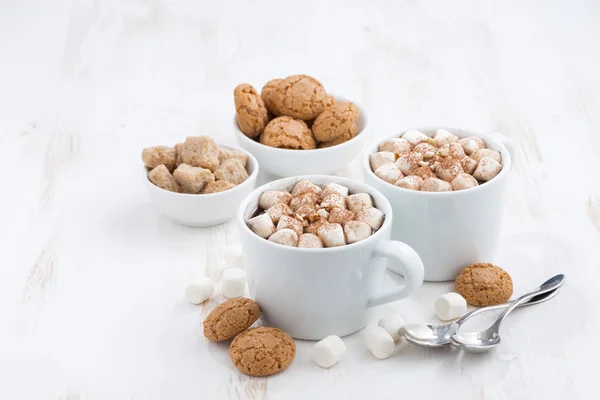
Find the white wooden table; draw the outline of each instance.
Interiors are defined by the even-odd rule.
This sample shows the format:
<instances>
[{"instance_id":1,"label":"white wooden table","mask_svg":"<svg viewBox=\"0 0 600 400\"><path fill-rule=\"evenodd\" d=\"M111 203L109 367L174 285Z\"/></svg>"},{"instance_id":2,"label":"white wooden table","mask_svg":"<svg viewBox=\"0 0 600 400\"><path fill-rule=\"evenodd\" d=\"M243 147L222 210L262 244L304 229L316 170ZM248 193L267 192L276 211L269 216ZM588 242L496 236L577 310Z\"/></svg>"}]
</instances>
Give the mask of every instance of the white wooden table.
<instances>
[{"instance_id":1,"label":"white wooden table","mask_svg":"<svg viewBox=\"0 0 600 400\"><path fill-rule=\"evenodd\" d=\"M151 0L132 1L4 0L0 2L0 151L3 169L0 202L0 399L260 399L367 398L532 399L596 399L600 319L596 296L600 273L600 97L600 4L596 1L420 1L276 2L258 1L218 2ZM513 172L499 263L513 275L516 295L533 288L555 273L565 272L568 280L561 294L549 303L516 312L506 323L501 347L491 354L473 356L449 349L427 350L404 344L385 362L371 357L358 334L347 338L348 355L340 364L326 371L315 366L310 359L311 343L298 342L297 359L285 373L265 379L248 378L232 368L225 345L208 343L201 334L201 320L222 298L218 296L199 308L183 300L183 288L195 276L219 277L216 265L224 246L238 243L237 229L232 222L210 229L187 229L159 215L149 202L140 173L140 150L147 145L176 143L188 135L212 135L224 144L232 144L233 86L244 81L260 87L268 79L306 72L322 80L328 90L358 101L370 111L370 134L380 136L419 126L442 125L503 132L520 144L520 162ZM451 283L426 284L416 297L376 310L396 310L410 322L434 322L432 298L451 289ZM339 175L362 179L358 160Z\"/></svg>"}]
</instances>

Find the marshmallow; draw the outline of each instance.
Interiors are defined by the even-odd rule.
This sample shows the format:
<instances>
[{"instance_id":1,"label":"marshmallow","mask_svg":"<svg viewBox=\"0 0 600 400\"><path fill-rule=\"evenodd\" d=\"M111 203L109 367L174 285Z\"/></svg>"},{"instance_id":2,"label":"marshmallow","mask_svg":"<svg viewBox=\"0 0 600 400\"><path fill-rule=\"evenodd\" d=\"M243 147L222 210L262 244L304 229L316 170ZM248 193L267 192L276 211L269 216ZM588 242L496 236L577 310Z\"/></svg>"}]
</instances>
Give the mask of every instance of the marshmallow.
<instances>
[{"instance_id":1,"label":"marshmallow","mask_svg":"<svg viewBox=\"0 0 600 400\"><path fill-rule=\"evenodd\" d=\"M415 190L419 190L421 186L424 181L421 177L413 175L409 176L407 176L394 183L395 186L401 187L407 189Z\"/></svg>"},{"instance_id":2,"label":"marshmallow","mask_svg":"<svg viewBox=\"0 0 600 400\"><path fill-rule=\"evenodd\" d=\"M467 156L468 157L463 157L460 161L463 169L465 173L469 174L473 174L478 164L478 162Z\"/></svg>"},{"instance_id":3,"label":"marshmallow","mask_svg":"<svg viewBox=\"0 0 600 400\"><path fill-rule=\"evenodd\" d=\"M403 174L395 163L388 163L383 165L373 172L381 179L391 184L392 184L398 180L403 177Z\"/></svg>"},{"instance_id":4,"label":"marshmallow","mask_svg":"<svg viewBox=\"0 0 600 400\"><path fill-rule=\"evenodd\" d=\"M318 236L309 233L305 233L305 234L300 235L297 247L302 248L323 248L323 244L321 240Z\"/></svg>"},{"instance_id":5,"label":"marshmallow","mask_svg":"<svg viewBox=\"0 0 600 400\"><path fill-rule=\"evenodd\" d=\"M229 268L222 272L220 285L222 294L227 298L235 298L244 296L246 285L246 273L242 269L236 268Z\"/></svg>"},{"instance_id":6,"label":"marshmallow","mask_svg":"<svg viewBox=\"0 0 600 400\"><path fill-rule=\"evenodd\" d=\"M374 171L383 165L391 162L392 163L396 161L396 157L394 153L386 151L375 153L370 155L370 161L371 169Z\"/></svg>"},{"instance_id":7,"label":"marshmallow","mask_svg":"<svg viewBox=\"0 0 600 400\"><path fill-rule=\"evenodd\" d=\"M430 138L421 132L413 129L414 130L409 130L405 132L402 136L402 138L408 141L411 145L415 146L420 143L423 142L427 142Z\"/></svg>"},{"instance_id":8,"label":"marshmallow","mask_svg":"<svg viewBox=\"0 0 600 400\"><path fill-rule=\"evenodd\" d=\"M336 207L342 209L346 209L345 198L338 194L330 194L323 199L319 207L325 209L331 213L331 210Z\"/></svg>"},{"instance_id":9,"label":"marshmallow","mask_svg":"<svg viewBox=\"0 0 600 400\"><path fill-rule=\"evenodd\" d=\"M268 214L271 219L273 223L278 223L281 217L284 216L288 216L292 215L292 211L290 207L287 205L282 203L278 203L266 210L267 215Z\"/></svg>"},{"instance_id":10,"label":"marshmallow","mask_svg":"<svg viewBox=\"0 0 600 400\"><path fill-rule=\"evenodd\" d=\"M344 343L340 337L331 335L315 344L313 354L314 359L317 365L323 368L329 368L339 362L346 352L346 348Z\"/></svg>"},{"instance_id":11,"label":"marshmallow","mask_svg":"<svg viewBox=\"0 0 600 400\"><path fill-rule=\"evenodd\" d=\"M295 197L303 194L309 192L316 193L314 194L320 195L322 189L318 186L306 180L303 180L296 183L291 193L292 196Z\"/></svg>"},{"instance_id":12,"label":"marshmallow","mask_svg":"<svg viewBox=\"0 0 600 400\"><path fill-rule=\"evenodd\" d=\"M363 208L368 207L372 207L373 203L371 197L368 193L357 193L359 194L354 194L347 197L346 202L349 210L354 211L358 211Z\"/></svg>"},{"instance_id":13,"label":"marshmallow","mask_svg":"<svg viewBox=\"0 0 600 400\"><path fill-rule=\"evenodd\" d=\"M431 178L426 180L425 180L421 186L420 190L430 192L437 192L452 191L452 187L451 184L443 180L435 178Z\"/></svg>"},{"instance_id":14,"label":"marshmallow","mask_svg":"<svg viewBox=\"0 0 600 400\"><path fill-rule=\"evenodd\" d=\"M459 159L459 160L464 157L465 157L465 153L461 145L457 143L450 143L443 146L438 150L438 154L445 157L448 156Z\"/></svg>"},{"instance_id":15,"label":"marshmallow","mask_svg":"<svg viewBox=\"0 0 600 400\"><path fill-rule=\"evenodd\" d=\"M306 228L305 226L305 233L309 233L317 235L318 233L318 229L327 224L329 224L328 223L327 219L320 219L310 223Z\"/></svg>"},{"instance_id":16,"label":"marshmallow","mask_svg":"<svg viewBox=\"0 0 600 400\"><path fill-rule=\"evenodd\" d=\"M355 213L351 211L341 209L336 207L331 210L330 215L328 221L331 223L337 223L342 225L346 223L355 219Z\"/></svg>"},{"instance_id":17,"label":"marshmallow","mask_svg":"<svg viewBox=\"0 0 600 400\"><path fill-rule=\"evenodd\" d=\"M185 295L188 301L193 304L200 304L206 300L212 295L214 290L214 286L212 282L209 278L204 277L189 284L185 291Z\"/></svg>"},{"instance_id":18,"label":"marshmallow","mask_svg":"<svg viewBox=\"0 0 600 400\"><path fill-rule=\"evenodd\" d=\"M251 230L258 235L264 238L268 238L276 229L271 218L268 213L264 213L260 215L252 218L247 222Z\"/></svg>"},{"instance_id":19,"label":"marshmallow","mask_svg":"<svg viewBox=\"0 0 600 400\"><path fill-rule=\"evenodd\" d=\"M438 129L433 137L436 141L438 145L439 146L443 146L450 143L455 143L459 142L459 138L455 135L444 129Z\"/></svg>"},{"instance_id":20,"label":"marshmallow","mask_svg":"<svg viewBox=\"0 0 600 400\"><path fill-rule=\"evenodd\" d=\"M435 301L434 305L434 309L436 314L440 320L446 321L458 318L462 316L466 313L467 307L467 302L460 294L456 293L448 293L438 297Z\"/></svg>"},{"instance_id":21,"label":"marshmallow","mask_svg":"<svg viewBox=\"0 0 600 400\"><path fill-rule=\"evenodd\" d=\"M422 154L424 159L428 159L433 157L436 155L437 149L433 146L430 144L426 142L421 142L423 143L420 143L414 147L413 152Z\"/></svg>"},{"instance_id":22,"label":"marshmallow","mask_svg":"<svg viewBox=\"0 0 600 400\"><path fill-rule=\"evenodd\" d=\"M367 207L357 212L356 220L367 223L374 231L378 230L381 226L383 222L384 218L383 212L378 209L374 207Z\"/></svg>"},{"instance_id":23,"label":"marshmallow","mask_svg":"<svg viewBox=\"0 0 600 400\"><path fill-rule=\"evenodd\" d=\"M349 190L347 187L340 185L336 183L329 183L325 185L324 185L323 189L321 193L321 199L325 199L328 196L332 194L336 194L341 196L344 198L348 196Z\"/></svg>"},{"instance_id":24,"label":"marshmallow","mask_svg":"<svg viewBox=\"0 0 600 400\"><path fill-rule=\"evenodd\" d=\"M341 225L333 223L328 223L318 228L317 233L319 237L322 241L325 247L334 247L346 245L344 233Z\"/></svg>"},{"instance_id":25,"label":"marshmallow","mask_svg":"<svg viewBox=\"0 0 600 400\"><path fill-rule=\"evenodd\" d=\"M426 166L422 166L422 167L415 168L411 173L411 175L418 177L422 180L422 181L430 178L434 178L435 176L430 167Z\"/></svg>"},{"instance_id":26,"label":"marshmallow","mask_svg":"<svg viewBox=\"0 0 600 400\"><path fill-rule=\"evenodd\" d=\"M327 210L323 209L320 209L316 211L318 215L322 218L327 219L329 218L329 212Z\"/></svg>"},{"instance_id":27,"label":"marshmallow","mask_svg":"<svg viewBox=\"0 0 600 400\"><path fill-rule=\"evenodd\" d=\"M296 247L298 242L298 234L294 230L290 229L281 229L272 234L268 239L270 241L283 245L294 247Z\"/></svg>"},{"instance_id":28,"label":"marshmallow","mask_svg":"<svg viewBox=\"0 0 600 400\"><path fill-rule=\"evenodd\" d=\"M463 172L462 164L458 159L454 158L444 158L437 164L436 168L436 172L440 179L445 180L443 181L451 182L458 174Z\"/></svg>"},{"instance_id":29,"label":"marshmallow","mask_svg":"<svg viewBox=\"0 0 600 400\"><path fill-rule=\"evenodd\" d=\"M495 177L502 169L502 165L492 158L490 157L484 157L480 160L476 169L473 174L476 179L484 181L488 181Z\"/></svg>"},{"instance_id":30,"label":"marshmallow","mask_svg":"<svg viewBox=\"0 0 600 400\"><path fill-rule=\"evenodd\" d=\"M314 209L320 196L312 192L308 192L293 198L292 199L289 204L290 207L293 211L297 211L301 206L306 205L312 206Z\"/></svg>"},{"instance_id":31,"label":"marshmallow","mask_svg":"<svg viewBox=\"0 0 600 400\"><path fill-rule=\"evenodd\" d=\"M378 149L379 152L385 152L383 151L391 152L396 154L400 154L410 152L412 147L410 143L406 139L398 138L391 138L393 139L388 139L380 143Z\"/></svg>"},{"instance_id":32,"label":"marshmallow","mask_svg":"<svg viewBox=\"0 0 600 400\"><path fill-rule=\"evenodd\" d=\"M384 359L389 357L393 353L395 346L394 340L390 334L383 328L379 326L369 328L365 331L365 335L364 337L366 346L376 358L380 359Z\"/></svg>"},{"instance_id":33,"label":"marshmallow","mask_svg":"<svg viewBox=\"0 0 600 400\"><path fill-rule=\"evenodd\" d=\"M310 219L312 215L317 215L316 212L316 203L315 205L311 204L305 204L297 208L293 214L297 219L301 220Z\"/></svg>"},{"instance_id":34,"label":"marshmallow","mask_svg":"<svg viewBox=\"0 0 600 400\"><path fill-rule=\"evenodd\" d=\"M471 158L478 162L483 158L485 157L489 157L493 159L499 163L501 163L502 157L501 159L501 155L498 151L491 149L485 148L483 149L479 149L475 151L471 154Z\"/></svg>"},{"instance_id":35,"label":"marshmallow","mask_svg":"<svg viewBox=\"0 0 600 400\"><path fill-rule=\"evenodd\" d=\"M244 268L244 257L242 253L242 250L240 246L234 246L228 246L223 249L223 258L226 263L231 267L238 268Z\"/></svg>"},{"instance_id":36,"label":"marshmallow","mask_svg":"<svg viewBox=\"0 0 600 400\"><path fill-rule=\"evenodd\" d=\"M258 203L259 207L266 210L274 205L278 203L289 204L293 196L289 193L284 191L266 191L260 195Z\"/></svg>"},{"instance_id":37,"label":"marshmallow","mask_svg":"<svg viewBox=\"0 0 600 400\"><path fill-rule=\"evenodd\" d=\"M277 230L288 229L292 229L298 236L302 235L303 231L303 223L300 221L296 219L289 216L282 216L277 226Z\"/></svg>"},{"instance_id":38,"label":"marshmallow","mask_svg":"<svg viewBox=\"0 0 600 400\"><path fill-rule=\"evenodd\" d=\"M398 314L392 313L380 319L377 326L381 327L387 331L394 341L398 341L400 339L399 330L401 327L405 325L405 321Z\"/></svg>"},{"instance_id":39,"label":"marshmallow","mask_svg":"<svg viewBox=\"0 0 600 400\"><path fill-rule=\"evenodd\" d=\"M476 150L485 148L485 144L483 140L481 138L472 136L474 137L469 137L460 139L458 142L463 148L464 152L468 155L472 154Z\"/></svg>"},{"instance_id":40,"label":"marshmallow","mask_svg":"<svg viewBox=\"0 0 600 400\"><path fill-rule=\"evenodd\" d=\"M464 173L460 173L450 182L454 191L467 189L473 187L478 186L478 182L474 177L468 174Z\"/></svg>"},{"instance_id":41,"label":"marshmallow","mask_svg":"<svg viewBox=\"0 0 600 400\"><path fill-rule=\"evenodd\" d=\"M346 242L349 244L355 243L364 239L368 238L372 233L372 229L367 223L359 221L348 221L344 226L344 232L346 236Z\"/></svg>"},{"instance_id":42,"label":"marshmallow","mask_svg":"<svg viewBox=\"0 0 600 400\"><path fill-rule=\"evenodd\" d=\"M416 152L416 153L412 152L410 153L405 153L400 156L396 162L396 164L400 170L404 175L409 175L414 169L418 168L423 160L423 154Z\"/></svg>"}]
</instances>

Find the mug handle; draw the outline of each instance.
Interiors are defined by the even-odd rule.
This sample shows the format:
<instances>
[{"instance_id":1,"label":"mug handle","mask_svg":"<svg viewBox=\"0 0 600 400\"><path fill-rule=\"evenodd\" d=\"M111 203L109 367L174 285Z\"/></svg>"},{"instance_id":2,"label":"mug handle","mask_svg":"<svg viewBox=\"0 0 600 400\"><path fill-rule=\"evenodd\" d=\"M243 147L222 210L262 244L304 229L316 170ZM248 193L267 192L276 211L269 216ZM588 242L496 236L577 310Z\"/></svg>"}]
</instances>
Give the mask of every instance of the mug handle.
<instances>
[{"instance_id":1,"label":"mug handle","mask_svg":"<svg viewBox=\"0 0 600 400\"><path fill-rule=\"evenodd\" d=\"M424 277L424 267L422 261L414 249L404 243L397 241L386 241L378 244L373 253L374 257L385 257L399 261L394 265L399 265L399 271L391 270L404 276L405 282L402 286L374 293L370 297L366 306L369 308L410 296L413 293L422 285Z\"/></svg>"},{"instance_id":2,"label":"mug handle","mask_svg":"<svg viewBox=\"0 0 600 400\"><path fill-rule=\"evenodd\" d=\"M489 134L490 138L496 141L505 146L510 154L511 158L511 170L513 169L515 164L517 160L517 147L515 142L503 134L499 132L493 132Z\"/></svg>"}]
</instances>

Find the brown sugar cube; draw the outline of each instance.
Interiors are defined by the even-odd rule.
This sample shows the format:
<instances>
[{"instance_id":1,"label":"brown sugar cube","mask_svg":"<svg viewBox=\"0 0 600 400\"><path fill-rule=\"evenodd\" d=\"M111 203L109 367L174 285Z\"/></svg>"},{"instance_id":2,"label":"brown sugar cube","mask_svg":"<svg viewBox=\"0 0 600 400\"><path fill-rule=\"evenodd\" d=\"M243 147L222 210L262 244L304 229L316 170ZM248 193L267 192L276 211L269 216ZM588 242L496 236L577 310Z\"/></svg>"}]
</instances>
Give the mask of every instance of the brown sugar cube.
<instances>
[{"instance_id":1,"label":"brown sugar cube","mask_svg":"<svg viewBox=\"0 0 600 400\"><path fill-rule=\"evenodd\" d=\"M317 232L320 227L328 223L329 222L325 219L319 219L314 222L310 223L306 228L305 226L304 232L312 234L317 235Z\"/></svg>"},{"instance_id":2,"label":"brown sugar cube","mask_svg":"<svg viewBox=\"0 0 600 400\"><path fill-rule=\"evenodd\" d=\"M215 181L215 177L210 170L199 167L193 167L185 163L178 166L173 175L174 178L181 187L183 193L194 194L200 193L208 183Z\"/></svg>"},{"instance_id":3,"label":"brown sugar cube","mask_svg":"<svg viewBox=\"0 0 600 400\"><path fill-rule=\"evenodd\" d=\"M153 184L160 188L173 192L180 192L180 187L165 165L161 164L153 169L148 173L148 177Z\"/></svg>"},{"instance_id":4,"label":"brown sugar cube","mask_svg":"<svg viewBox=\"0 0 600 400\"><path fill-rule=\"evenodd\" d=\"M260 137L260 143L270 147L301 150L308 150L316 148L316 142L312 133L304 121L294 119L288 116L282 116L274 119L268 123Z\"/></svg>"},{"instance_id":5,"label":"brown sugar cube","mask_svg":"<svg viewBox=\"0 0 600 400\"><path fill-rule=\"evenodd\" d=\"M219 159L220 148L219 147L212 138L204 136L198 136L196 137L188 137L182 146L181 153L181 157L183 162L192 166L206 168L214 172L220 164Z\"/></svg>"},{"instance_id":6,"label":"brown sugar cube","mask_svg":"<svg viewBox=\"0 0 600 400\"><path fill-rule=\"evenodd\" d=\"M291 216L293 213L291 209L288 205L280 203L277 203L266 210L267 215L268 214L271 219L273 223L278 223L281 217L284 216Z\"/></svg>"},{"instance_id":7,"label":"brown sugar cube","mask_svg":"<svg viewBox=\"0 0 600 400\"><path fill-rule=\"evenodd\" d=\"M323 199L319 207L325 209L331 213L332 209L336 207L340 208L345 210L346 208L345 198L342 196L338 194L330 194Z\"/></svg>"},{"instance_id":8,"label":"brown sugar cube","mask_svg":"<svg viewBox=\"0 0 600 400\"><path fill-rule=\"evenodd\" d=\"M257 303L250 299L246 298L234 298L226 301L220 304L213 309L206 318L203 323L203 332L205 337L212 341L219 341L231 339L248 328L259 318L261 311Z\"/></svg>"},{"instance_id":9,"label":"brown sugar cube","mask_svg":"<svg viewBox=\"0 0 600 400\"><path fill-rule=\"evenodd\" d=\"M290 207L294 212L299 208L304 205L310 205L313 209L316 208L316 204L319 198L317 194L313 192L308 192L293 198L290 202Z\"/></svg>"},{"instance_id":10,"label":"brown sugar cube","mask_svg":"<svg viewBox=\"0 0 600 400\"><path fill-rule=\"evenodd\" d=\"M206 186L202 192L202 194L209 194L214 193L221 192L234 188L236 185L226 181L216 181L214 182L209 182Z\"/></svg>"},{"instance_id":11,"label":"brown sugar cube","mask_svg":"<svg viewBox=\"0 0 600 400\"><path fill-rule=\"evenodd\" d=\"M290 229L297 233L298 237L303 234L304 228L302 222L296 219L289 216L282 216L279 221L277 225L277 230L286 229Z\"/></svg>"},{"instance_id":12,"label":"brown sugar cube","mask_svg":"<svg viewBox=\"0 0 600 400\"><path fill-rule=\"evenodd\" d=\"M239 128L247 137L256 137L262 133L268 121L268 113L264 103L261 97L255 89L250 84L239 84L234 90L234 100L236 111L236 115Z\"/></svg>"},{"instance_id":13,"label":"brown sugar cube","mask_svg":"<svg viewBox=\"0 0 600 400\"><path fill-rule=\"evenodd\" d=\"M269 209L271 207L276 204L280 203L288 205L292 199L292 195L285 191L278 191L271 190L263 192L260 196L258 203L259 207L265 210Z\"/></svg>"},{"instance_id":14,"label":"brown sugar cube","mask_svg":"<svg viewBox=\"0 0 600 400\"><path fill-rule=\"evenodd\" d=\"M176 168L183 163L182 157L182 153L181 155L183 144L181 143L179 143L174 146L174 148L176 155L175 168Z\"/></svg>"},{"instance_id":15,"label":"brown sugar cube","mask_svg":"<svg viewBox=\"0 0 600 400\"><path fill-rule=\"evenodd\" d=\"M317 116L312 127L312 131L316 139L321 142L327 142L335 139L340 136L345 132L348 131L358 118L360 112L358 107L349 102L339 101L333 105L330 109L327 109Z\"/></svg>"},{"instance_id":16,"label":"brown sugar cube","mask_svg":"<svg viewBox=\"0 0 600 400\"><path fill-rule=\"evenodd\" d=\"M156 146L152 147L146 148L142 150L142 159L147 168L153 169L160 165L165 165L167 169L171 170L174 168L177 156L176 149L166 146Z\"/></svg>"},{"instance_id":17,"label":"brown sugar cube","mask_svg":"<svg viewBox=\"0 0 600 400\"><path fill-rule=\"evenodd\" d=\"M231 159L237 159L241 161L244 167L246 167L248 158L248 155L240 151L236 150L231 150L221 146L219 146L219 162L222 163L226 160Z\"/></svg>"},{"instance_id":18,"label":"brown sugar cube","mask_svg":"<svg viewBox=\"0 0 600 400\"><path fill-rule=\"evenodd\" d=\"M329 217L329 223L337 223L342 225L348 222L353 220L356 216L355 212L335 207L331 211Z\"/></svg>"},{"instance_id":19,"label":"brown sugar cube","mask_svg":"<svg viewBox=\"0 0 600 400\"><path fill-rule=\"evenodd\" d=\"M217 180L223 180L238 185L245 181L248 177L248 174L241 160L237 159L227 159L215 170L214 175Z\"/></svg>"},{"instance_id":20,"label":"brown sugar cube","mask_svg":"<svg viewBox=\"0 0 600 400\"><path fill-rule=\"evenodd\" d=\"M323 248L323 244L321 240L318 236L308 233L304 233L306 234L302 234L299 238L298 245L297 247L302 248Z\"/></svg>"}]
</instances>

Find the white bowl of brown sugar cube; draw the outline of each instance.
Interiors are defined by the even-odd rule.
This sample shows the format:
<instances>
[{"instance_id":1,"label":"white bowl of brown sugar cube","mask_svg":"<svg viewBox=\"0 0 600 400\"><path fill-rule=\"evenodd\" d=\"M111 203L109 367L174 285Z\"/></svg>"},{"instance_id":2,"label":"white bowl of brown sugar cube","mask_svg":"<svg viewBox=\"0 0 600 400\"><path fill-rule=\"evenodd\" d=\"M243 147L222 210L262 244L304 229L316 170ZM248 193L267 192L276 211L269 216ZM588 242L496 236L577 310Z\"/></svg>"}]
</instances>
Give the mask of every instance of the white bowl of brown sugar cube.
<instances>
[{"instance_id":1,"label":"white bowl of brown sugar cube","mask_svg":"<svg viewBox=\"0 0 600 400\"><path fill-rule=\"evenodd\" d=\"M146 186L151 199L161 212L179 224L191 227L210 227L226 222L234 216L241 201L254 189L259 169L257 160L247 151L231 146L218 145L210 136L192 136L172 147L166 146L157 146L145 148L142 153Z\"/></svg>"}]
</instances>

